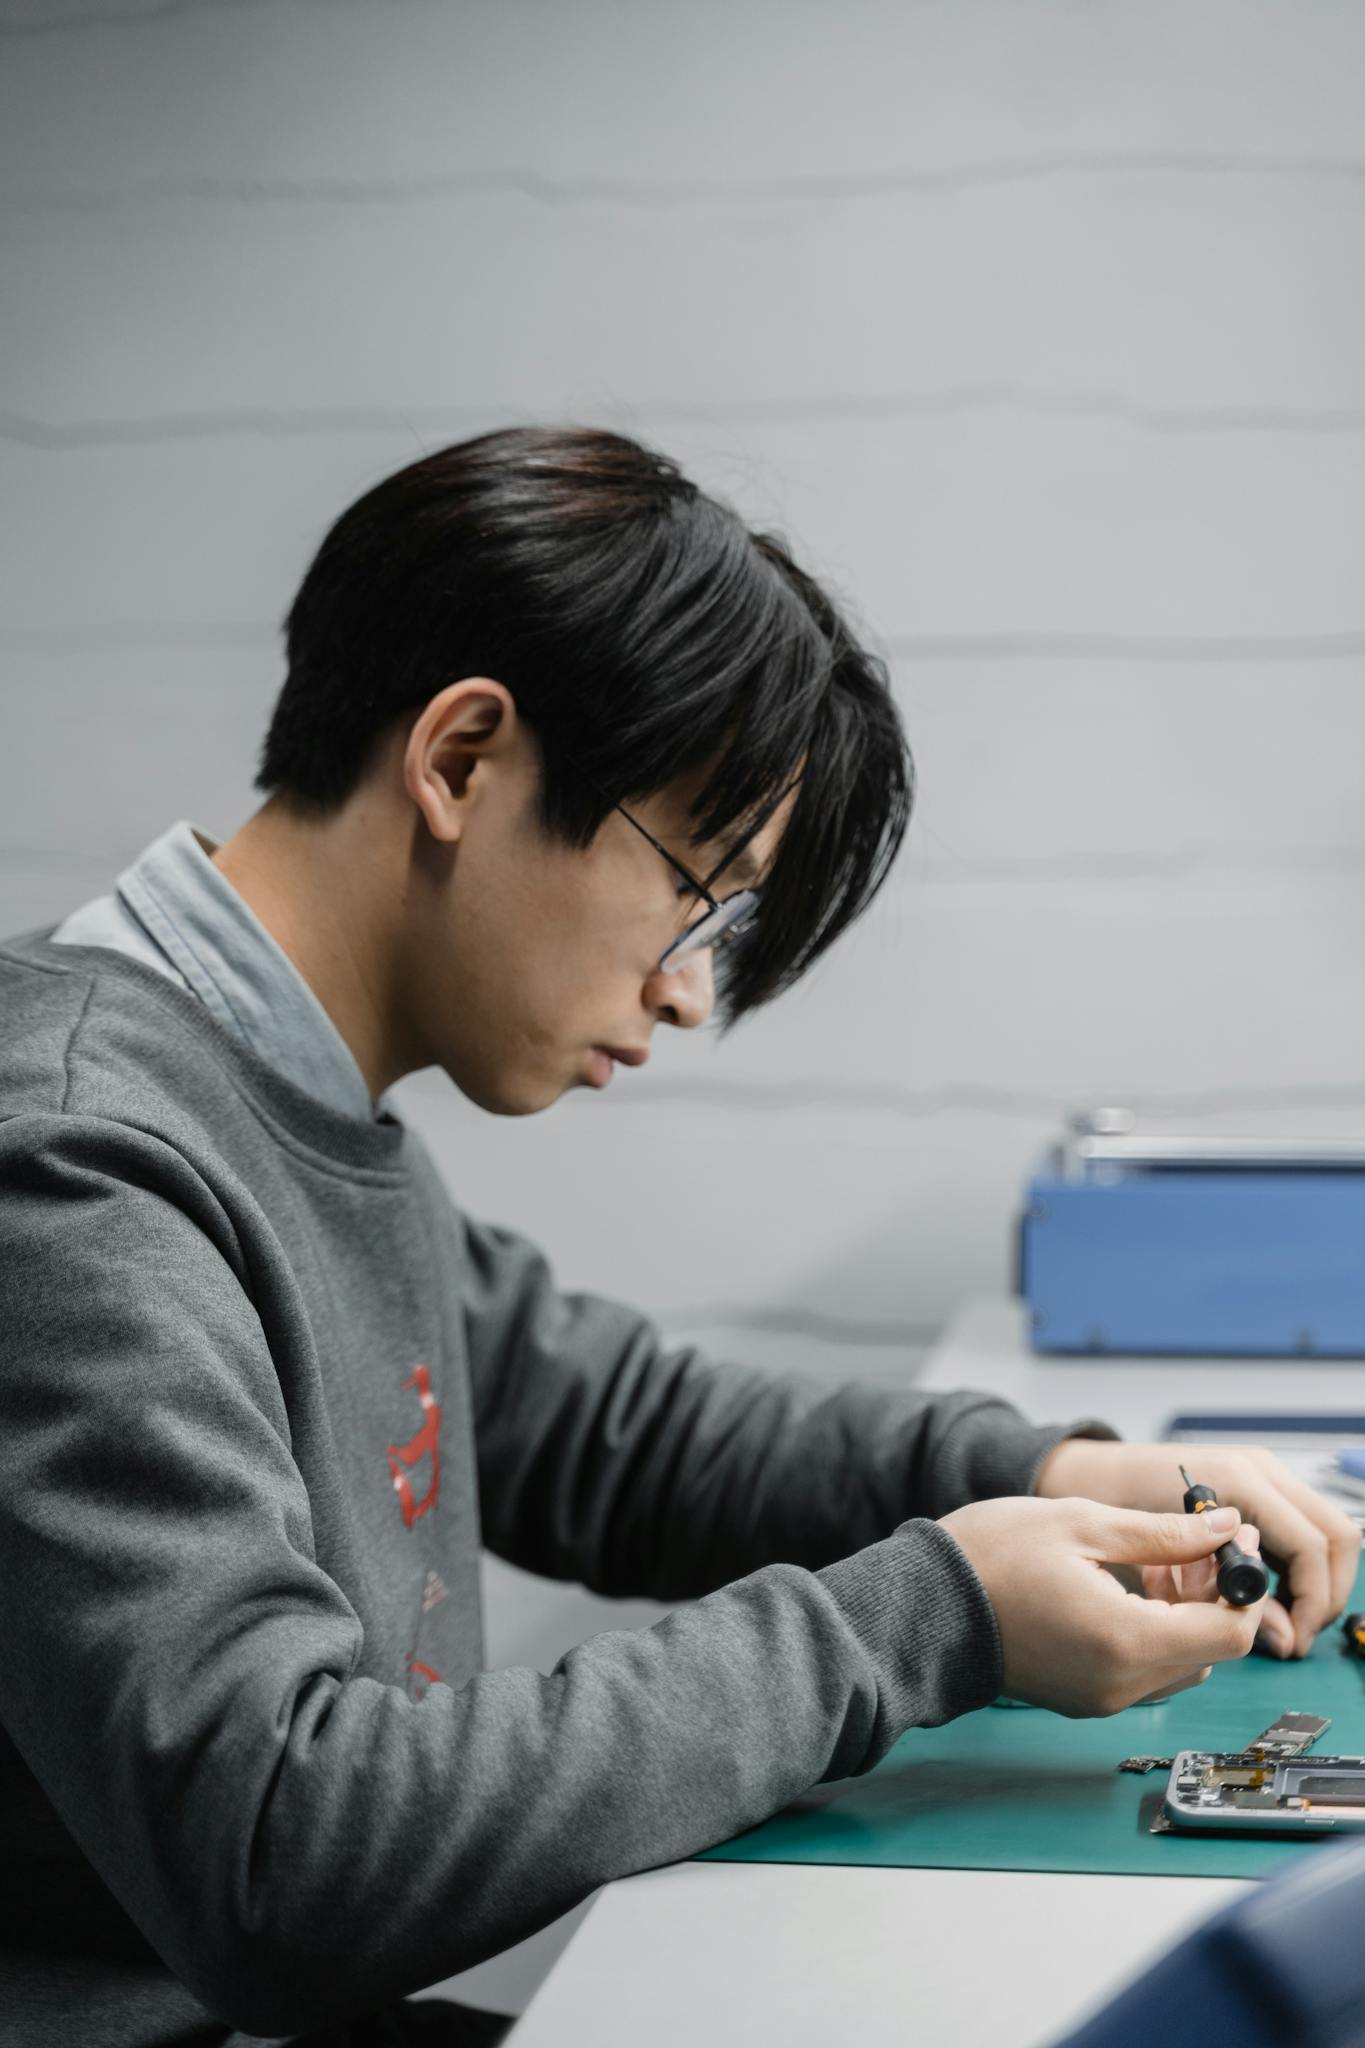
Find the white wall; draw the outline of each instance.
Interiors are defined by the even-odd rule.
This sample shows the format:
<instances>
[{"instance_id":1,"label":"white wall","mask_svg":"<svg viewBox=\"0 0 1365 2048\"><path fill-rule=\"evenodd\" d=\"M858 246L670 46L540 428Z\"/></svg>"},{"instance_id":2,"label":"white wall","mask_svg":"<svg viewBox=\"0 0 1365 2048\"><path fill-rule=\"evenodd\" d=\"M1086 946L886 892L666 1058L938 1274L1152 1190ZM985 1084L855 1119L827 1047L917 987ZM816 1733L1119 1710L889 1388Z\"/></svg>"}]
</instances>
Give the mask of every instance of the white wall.
<instances>
[{"instance_id":1,"label":"white wall","mask_svg":"<svg viewBox=\"0 0 1365 2048\"><path fill-rule=\"evenodd\" d=\"M923 779L913 836L877 910L800 989L729 1042L681 1034L643 1075L524 1123L482 1118L433 1075L402 1088L468 1207L540 1237L567 1282L619 1292L728 1355L899 1381L964 1294L1002 1289L1020 1180L1069 1105L1111 1098L1198 1117L1365 1118L1361 1068L1365 527L1365 11L1350 0L942 1L705 0L671 7L593 0L0 0L0 929L58 919L179 815L224 838L252 807L252 757L280 676L278 622L325 525L367 484L428 448L496 423L572 417L644 433L757 520L779 524L848 598L892 663ZM491 1654L543 1663L614 1610L492 1570ZM479 1996L519 2000L543 1963L543 1942L511 1972L478 1979Z\"/></svg>"}]
</instances>

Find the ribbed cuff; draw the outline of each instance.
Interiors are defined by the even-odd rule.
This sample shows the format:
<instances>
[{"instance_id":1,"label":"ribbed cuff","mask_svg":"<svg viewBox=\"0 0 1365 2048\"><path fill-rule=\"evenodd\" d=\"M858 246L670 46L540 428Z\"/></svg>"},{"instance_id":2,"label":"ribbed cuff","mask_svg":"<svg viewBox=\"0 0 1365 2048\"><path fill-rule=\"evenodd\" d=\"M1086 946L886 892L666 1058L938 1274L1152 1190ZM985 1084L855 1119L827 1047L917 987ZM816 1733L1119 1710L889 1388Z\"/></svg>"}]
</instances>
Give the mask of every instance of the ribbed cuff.
<instances>
[{"instance_id":1,"label":"ribbed cuff","mask_svg":"<svg viewBox=\"0 0 1365 2048\"><path fill-rule=\"evenodd\" d=\"M919 1519L905 1522L889 1537L816 1572L873 1664L878 1686L878 1714L867 1756L853 1764L845 1760L831 1777L868 1769L908 1727L938 1725L985 1704L998 1694L1002 1680L1001 1646L993 1609L984 1587L958 1543L937 1522Z\"/></svg>"},{"instance_id":2,"label":"ribbed cuff","mask_svg":"<svg viewBox=\"0 0 1365 2048\"><path fill-rule=\"evenodd\" d=\"M1034 1491L1041 1466L1048 1455L1059 1443L1075 1438L1120 1441L1119 1433L1106 1423L1092 1419L1069 1425L1044 1425L1038 1431L1040 1444L1027 1474L1025 1482L1017 1491L1030 1494Z\"/></svg>"},{"instance_id":3,"label":"ribbed cuff","mask_svg":"<svg viewBox=\"0 0 1365 2048\"><path fill-rule=\"evenodd\" d=\"M964 1455L960 1450L959 1479L965 1482L959 1505L967 1501L1028 1494L1044 1458L1060 1441L1077 1436L1111 1440L1118 1434L1104 1421L1090 1419L1068 1425L1035 1425L1006 1403L984 1396L979 1407L964 1409L945 1440L951 1456L958 1431L970 1432Z\"/></svg>"}]
</instances>

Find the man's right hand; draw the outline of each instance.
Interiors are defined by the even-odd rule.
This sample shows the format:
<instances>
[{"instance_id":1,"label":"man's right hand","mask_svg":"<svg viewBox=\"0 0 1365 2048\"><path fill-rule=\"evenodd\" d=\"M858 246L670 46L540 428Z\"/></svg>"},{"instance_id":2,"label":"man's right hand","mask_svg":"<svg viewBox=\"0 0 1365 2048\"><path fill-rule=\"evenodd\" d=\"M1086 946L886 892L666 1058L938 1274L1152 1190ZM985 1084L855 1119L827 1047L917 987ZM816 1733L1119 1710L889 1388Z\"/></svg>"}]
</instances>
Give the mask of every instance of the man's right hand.
<instances>
[{"instance_id":1,"label":"man's right hand","mask_svg":"<svg viewBox=\"0 0 1365 2048\"><path fill-rule=\"evenodd\" d=\"M1232 1536L1248 1551L1258 1551L1260 1535L1231 1508L1199 1515L1161 1514L1114 1508L1082 1498L1051 1500L1032 1496L986 1499L957 1509L939 1520L965 1554L991 1597L1003 1650L1003 1690L1011 1697L1073 1717L1102 1716L1200 1684L1215 1663L1245 1656L1253 1645L1265 1600L1237 1610L1211 1594L1207 1573L1188 1575L1202 1591L1176 1602L1128 1593L1107 1566L1178 1566L1206 1558Z\"/></svg>"}]
</instances>

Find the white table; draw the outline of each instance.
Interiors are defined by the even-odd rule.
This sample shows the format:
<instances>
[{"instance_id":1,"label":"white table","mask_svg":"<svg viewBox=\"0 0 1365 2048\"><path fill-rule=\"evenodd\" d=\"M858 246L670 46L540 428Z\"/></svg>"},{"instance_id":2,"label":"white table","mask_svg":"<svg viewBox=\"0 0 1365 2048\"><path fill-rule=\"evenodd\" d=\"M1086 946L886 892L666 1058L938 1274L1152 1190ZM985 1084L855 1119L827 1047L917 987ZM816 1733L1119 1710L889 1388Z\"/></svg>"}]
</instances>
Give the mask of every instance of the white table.
<instances>
[{"instance_id":1,"label":"white table","mask_svg":"<svg viewBox=\"0 0 1365 2048\"><path fill-rule=\"evenodd\" d=\"M955 2048L1042 2048L1241 1887L1243 1880L683 1863L606 1887L513 2033L516 2048L558 2048L590 2040L596 2048L750 2047L755 2040L780 2040L788 2048L826 2048L832 2038L873 2047L954 2041ZM1151 1439L1179 1409L1221 1405L1345 1409L1357 1406L1365 1372L1358 1361L1043 1359L1027 1348L1018 1303L985 1300L959 1315L929 1360L920 1384L938 1390L970 1386L1008 1397L1039 1422L1101 1417L1130 1439Z\"/></svg>"},{"instance_id":2,"label":"white table","mask_svg":"<svg viewBox=\"0 0 1365 2048\"><path fill-rule=\"evenodd\" d=\"M1365 1407L1365 1363L1357 1359L1140 1358L1038 1355L1028 1348L1021 1305L1009 1299L973 1302L954 1320L928 1361L918 1384L934 1392L969 1386L1009 1398L1039 1423L1078 1421L1091 1414L1107 1421L1126 1438L1146 1441L1159 1436L1169 1418L1182 1411L1226 1407L1343 1411Z\"/></svg>"}]
</instances>

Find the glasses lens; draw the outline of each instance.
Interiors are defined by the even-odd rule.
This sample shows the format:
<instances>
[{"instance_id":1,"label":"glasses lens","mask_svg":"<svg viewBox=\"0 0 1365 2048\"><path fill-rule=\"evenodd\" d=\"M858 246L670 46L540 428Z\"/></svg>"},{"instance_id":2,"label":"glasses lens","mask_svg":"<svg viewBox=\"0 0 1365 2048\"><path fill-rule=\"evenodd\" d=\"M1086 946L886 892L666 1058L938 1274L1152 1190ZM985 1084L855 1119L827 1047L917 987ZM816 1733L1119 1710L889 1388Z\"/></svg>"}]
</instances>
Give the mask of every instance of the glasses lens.
<instances>
[{"instance_id":1,"label":"glasses lens","mask_svg":"<svg viewBox=\"0 0 1365 2048\"><path fill-rule=\"evenodd\" d=\"M751 923L759 901L758 891L746 890L725 899L679 936L661 957L660 966L672 965L690 953L711 947L724 940L738 937Z\"/></svg>"}]
</instances>

